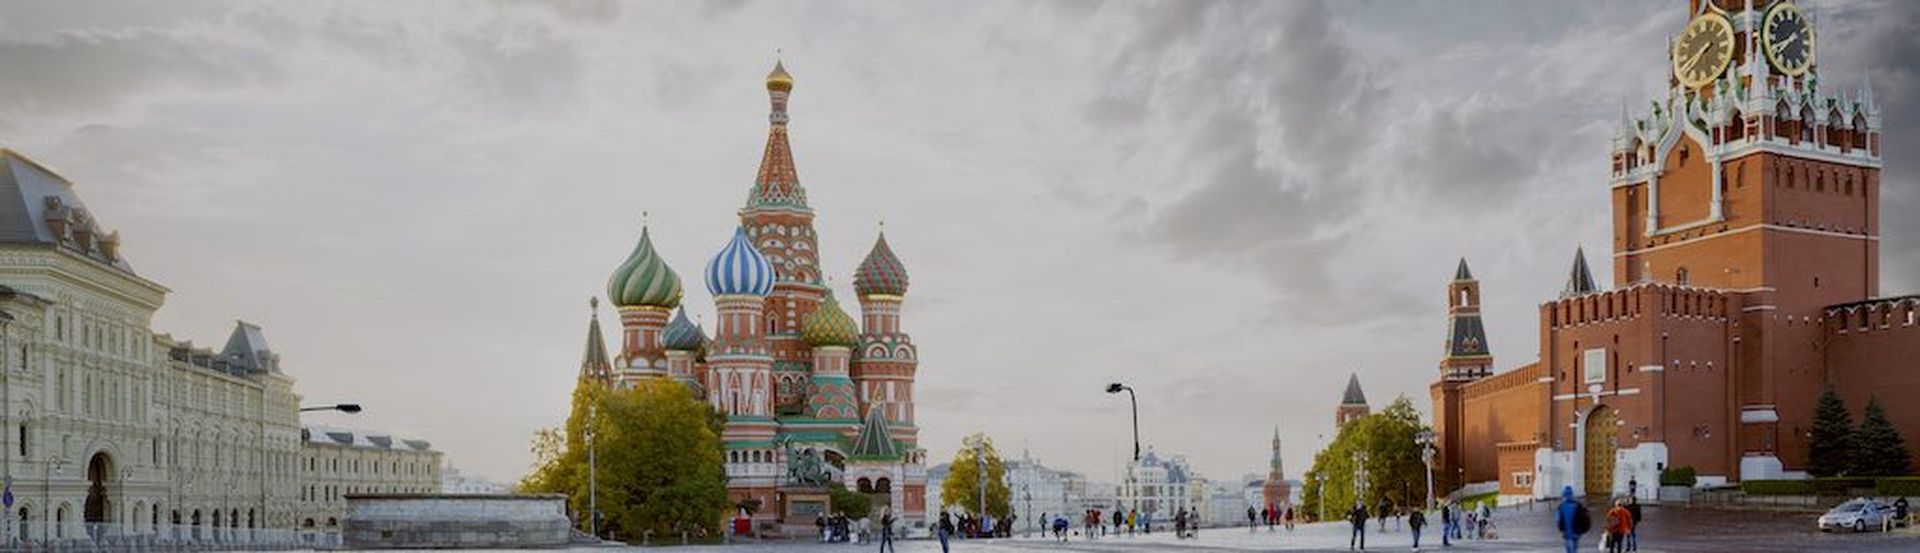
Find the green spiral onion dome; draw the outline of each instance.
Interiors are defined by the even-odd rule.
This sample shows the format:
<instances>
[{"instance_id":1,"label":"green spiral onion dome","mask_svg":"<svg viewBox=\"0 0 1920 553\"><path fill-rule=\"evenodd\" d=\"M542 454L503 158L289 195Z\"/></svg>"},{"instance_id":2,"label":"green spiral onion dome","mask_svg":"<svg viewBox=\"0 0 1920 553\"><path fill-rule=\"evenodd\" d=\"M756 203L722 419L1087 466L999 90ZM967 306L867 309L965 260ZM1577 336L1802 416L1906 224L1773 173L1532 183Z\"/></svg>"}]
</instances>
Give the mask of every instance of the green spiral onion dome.
<instances>
[{"instance_id":1,"label":"green spiral onion dome","mask_svg":"<svg viewBox=\"0 0 1920 553\"><path fill-rule=\"evenodd\" d=\"M812 346L834 346L853 347L857 342L860 331L856 322L839 305L830 292L822 304L803 319L801 326L801 337Z\"/></svg>"},{"instance_id":2,"label":"green spiral onion dome","mask_svg":"<svg viewBox=\"0 0 1920 553\"><path fill-rule=\"evenodd\" d=\"M643 226L643 232L639 242L631 254L613 273L608 283L608 297L617 307L632 307L643 306L670 309L678 306L683 295L682 285L678 276L664 261L653 247L648 230Z\"/></svg>"}]
</instances>

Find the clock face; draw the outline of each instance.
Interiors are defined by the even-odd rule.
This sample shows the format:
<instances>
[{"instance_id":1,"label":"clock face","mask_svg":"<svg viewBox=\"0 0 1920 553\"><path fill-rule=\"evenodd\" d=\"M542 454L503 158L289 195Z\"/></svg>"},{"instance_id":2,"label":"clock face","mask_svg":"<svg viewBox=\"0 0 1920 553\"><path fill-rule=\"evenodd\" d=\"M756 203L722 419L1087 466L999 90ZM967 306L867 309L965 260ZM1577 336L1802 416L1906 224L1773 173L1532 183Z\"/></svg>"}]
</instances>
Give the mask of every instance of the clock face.
<instances>
[{"instance_id":1,"label":"clock face","mask_svg":"<svg viewBox=\"0 0 1920 553\"><path fill-rule=\"evenodd\" d=\"M1810 68L1814 59L1814 29L1803 13L1791 3L1779 2L1766 12L1762 33L1767 58L1775 69L1789 76L1800 76Z\"/></svg>"},{"instance_id":2,"label":"clock face","mask_svg":"<svg viewBox=\"0 0 1920 553\"><path fill-rule=\"evenodd\" d=\"M1711 82L1723 73L1731 62L1734 45L1734 33L1731 25L1723 15L1708 13L1694 18L1674 42L1672 60L1674 73L1680 82L1688 88L1698 88Z\"/></svg>"}]
</instances>

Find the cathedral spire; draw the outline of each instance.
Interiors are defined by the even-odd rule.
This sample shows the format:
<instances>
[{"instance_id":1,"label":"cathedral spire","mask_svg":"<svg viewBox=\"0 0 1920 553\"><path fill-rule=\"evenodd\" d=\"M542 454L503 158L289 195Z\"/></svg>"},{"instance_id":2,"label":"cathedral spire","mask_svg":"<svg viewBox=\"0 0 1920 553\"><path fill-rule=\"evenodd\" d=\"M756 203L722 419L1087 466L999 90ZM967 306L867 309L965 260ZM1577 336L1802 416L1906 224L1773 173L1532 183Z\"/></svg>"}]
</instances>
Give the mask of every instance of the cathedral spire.
<instances>
[{"instance_id":1,"label":"cathedral spire","mask_svg":"<svg viewBox=\"0 0 1920 553\"><path fill-rule=\"evenodd\" d=\"M590 298L591 316L580 373L582 379L590 378L603 382L610 382L612 375L612 364L608 355L598 317L598 297Z\"/></svg>"},{"instance_id":2,"label":"cathedral spire","mask_svg":"<svg viewBox=\"0 0 1920 553\"><path fill-rule=\"evenodd\" d=\"M771 102L770 125L762 161L747 203L743 211L776 210L811 212L807 204L805 193L797 177L787 133L789 118L787 110L788 101L793 85L793 78L785 69L782 61L776 61L776 65L766 78L765 84Z\"/></svg>"},{"instance_id":3,"label":"cathedral spire","mask_svg":"<svg viewBox=\"0 0 1920 553\"><path fill-rule=\"evenodd\" d=\"M1474 280L1466 260L1463 256L1459 261L1454 278L1454 280L1459 281Z\"/></svg>"}]
</instances>

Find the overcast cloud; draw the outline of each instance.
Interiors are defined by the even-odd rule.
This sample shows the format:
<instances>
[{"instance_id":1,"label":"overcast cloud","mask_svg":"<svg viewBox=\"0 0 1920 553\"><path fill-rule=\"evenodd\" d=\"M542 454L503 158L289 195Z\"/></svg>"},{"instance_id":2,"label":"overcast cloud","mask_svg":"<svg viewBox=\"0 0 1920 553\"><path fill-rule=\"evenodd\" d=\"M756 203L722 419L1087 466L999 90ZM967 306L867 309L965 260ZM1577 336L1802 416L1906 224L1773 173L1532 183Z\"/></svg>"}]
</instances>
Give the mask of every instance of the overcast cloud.
<instances>
[{"instance_id":1,"label":"overcast cloud","mask_svg":"<svg viewBox=\"0 0 1920 553\"><path fill-rule=\"evenodd\" d=\"M429 438L460 467L508 482L525 470L530 433L564 419L588 314L586 303L631 248L647 210L656 243L690 286L686 304L712 312L695 274L728 236L759 161L768 108L761 80L779 49L797 82L791 106L797 167L818 215L823 263L843 293L881 218L915 282L903 324L921 346L921 438L937 460L949 457L963 434L985 429L1005 448L1107 478L1128 447L1125 402L1099 392L1106 381L1125 380L1140 390L1142 439L1218 478L1264 471L1268 435L1281 428L1290 476L1302 474L1349 372L1358 372L1375 406L1407 393L1422 409L1442 346L1444 284L1463 255L1486 287L1490 340L1503 370L1535 359L1536 304L1556 292L1575 246L1605 250L1608 141L1622 103L1640 108L1665 86L1665 40L1686 17L1675 2L871 2L574 2L13 2L0 9L0 142L68 175L141 273L173 289L155 330L217 346L236 318L262 324L308 401L360 400L366 414L313 420ZM1920 290L1920 140L1920 2L1801 2L1817 7L1824 83L1852 90L1870 73L1887 125L1883 226L1884 293Z\"/></svg>"}]
</instances>

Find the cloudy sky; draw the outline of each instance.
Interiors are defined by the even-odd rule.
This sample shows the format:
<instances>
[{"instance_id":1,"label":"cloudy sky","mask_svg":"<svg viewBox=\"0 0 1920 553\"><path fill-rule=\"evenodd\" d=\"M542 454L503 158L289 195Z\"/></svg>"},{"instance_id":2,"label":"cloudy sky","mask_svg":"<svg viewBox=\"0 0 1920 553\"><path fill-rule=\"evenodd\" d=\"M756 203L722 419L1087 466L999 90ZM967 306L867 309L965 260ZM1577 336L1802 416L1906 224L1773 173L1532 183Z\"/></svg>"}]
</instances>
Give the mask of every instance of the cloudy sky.
<instances>
[{"instance_id":1,"label":"cloudy sky","mask_svg":"<svg viewBox=\"0 0 1920 553\"><path fill-rule=\"evenodd\" d=\"M914 278L904 323L922 349L918 391L923 443L944 460L967 432L986 430L1005 448L1107 478L1128 448L1126 401L1099 392L1114 379L1140 389L1142 439L1220 478L1264 470L1270 432L1283 432L1290 476L1303 472L1349 373L1357 372L1376 406L1406 393L1422 408L1442 345L1444 285L1462 255L1484 283L1491 344L1504 369L1536 358L1536 304L1556 293L1577 244L1604 251L1607 142L1623 103L1641 108L1665 86L1665 41L1684 21L1684 2L1128 2L577 2L10 2L0 9L0 142L69 176L141 274L174 290L154 329L217 346L237 318L261 324L309 401L360 400L367 413L310 419L429 438L461 468L505 481L524 472L528 436L563 419L581 353L589 299L631 248L649 211L656 243L690 286L685 302L711 317L711 301L692 276L727 238L759 162L768 109L761 81L779 50L797 80L791 107L797 166L817 213L824 265L847 298L850 272L871 244L879 220ZM1883 245L1886 294L1920 289L1920 141L1920 2L1815 2L1824 82L1852 90L1870 73L1888 132Z\"/></svg>"}]
</instances>

